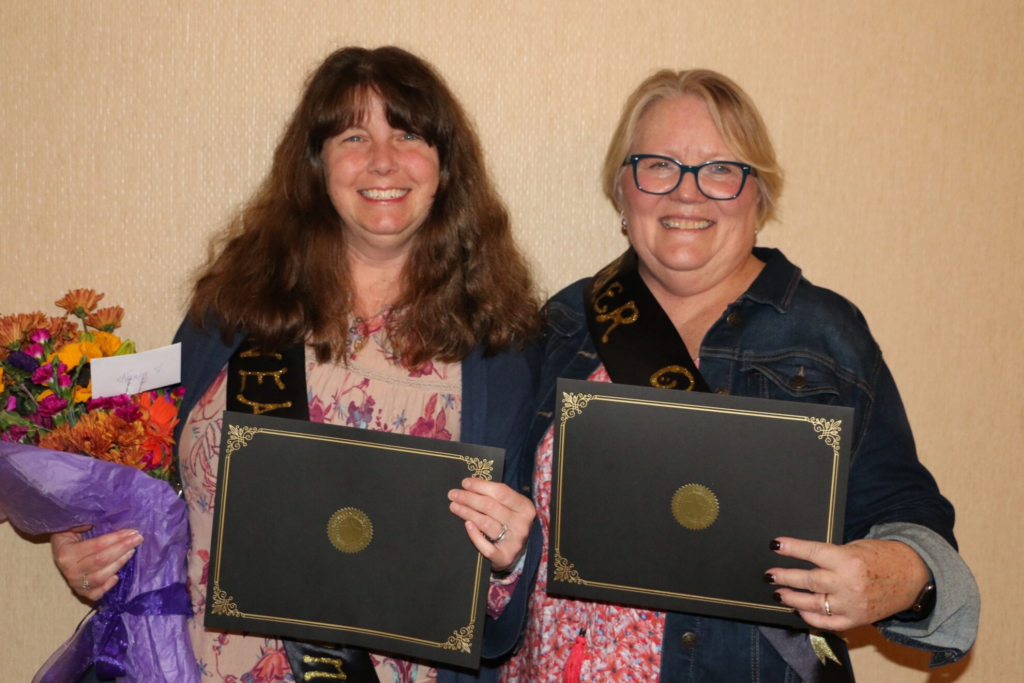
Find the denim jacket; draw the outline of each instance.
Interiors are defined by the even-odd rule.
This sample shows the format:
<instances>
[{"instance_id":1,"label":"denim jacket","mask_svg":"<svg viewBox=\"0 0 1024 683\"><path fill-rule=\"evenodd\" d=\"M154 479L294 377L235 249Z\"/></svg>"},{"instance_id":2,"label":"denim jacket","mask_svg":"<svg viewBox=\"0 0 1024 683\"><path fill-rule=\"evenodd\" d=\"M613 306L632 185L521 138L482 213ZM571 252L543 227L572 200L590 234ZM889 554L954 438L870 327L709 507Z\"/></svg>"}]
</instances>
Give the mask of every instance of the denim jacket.
<instances>
[{"instance_id":1,"label":"denim jacket","mask_svg":"<svg viewBox=\"0 0 1024 683\"><path fill-rule=\"evenodd\" d=\"M971 610L962 600L935 611L927 624L904 636L897 625L883 633L897 641L933 651L933 665L957 661L973 643L977 622L977 591L969 571L955 552L954 511L917 457L909 423L892 377L862 315L851 303L831 291L811 285L778 250L755 249L753 253L767 265L749 289L723 313L706 334L699 354L701 374L715 393L854 407L855 411L844 535L845 542L871 536L903 540L902 531L919 532L931 553L912 543L935 574L940 600L968 592L967 603L973 595L973 623L959 629L970 633L930 641L922 636L942 630L930 621L949 612L969 617ZM666 618L660 681L799 680L754 624L672 612ZM553 419L556 378L586 379L601 363L585 323L583 293L587 279L565 288L549 301L547 340L536 413L527 442L535 451ZM963 565L946 584L969 582L965 590L941 583L942 563Z\"/></svg>"}]
</instances>

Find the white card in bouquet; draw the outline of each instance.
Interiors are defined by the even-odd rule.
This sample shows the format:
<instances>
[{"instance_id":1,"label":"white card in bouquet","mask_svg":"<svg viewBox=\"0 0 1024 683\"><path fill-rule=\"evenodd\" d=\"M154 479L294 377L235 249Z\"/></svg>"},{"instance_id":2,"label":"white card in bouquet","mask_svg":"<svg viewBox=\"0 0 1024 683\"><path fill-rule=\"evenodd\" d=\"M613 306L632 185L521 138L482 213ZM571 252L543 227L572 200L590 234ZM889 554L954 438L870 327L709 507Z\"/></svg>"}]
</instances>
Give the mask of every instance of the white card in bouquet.
<instances>
[{"instance_id":1,"label":"white card in bouquet","mask_svg":"<svg viewBox=\"0 0 1024 683\"><path fill-rule=\"evenodd\" d=\"M92 397L99 398L127 394L131 395L176 384L181 381L181 343L134 354L93 359L90 363L92 375Z\"/></svg>"}]
</instances>

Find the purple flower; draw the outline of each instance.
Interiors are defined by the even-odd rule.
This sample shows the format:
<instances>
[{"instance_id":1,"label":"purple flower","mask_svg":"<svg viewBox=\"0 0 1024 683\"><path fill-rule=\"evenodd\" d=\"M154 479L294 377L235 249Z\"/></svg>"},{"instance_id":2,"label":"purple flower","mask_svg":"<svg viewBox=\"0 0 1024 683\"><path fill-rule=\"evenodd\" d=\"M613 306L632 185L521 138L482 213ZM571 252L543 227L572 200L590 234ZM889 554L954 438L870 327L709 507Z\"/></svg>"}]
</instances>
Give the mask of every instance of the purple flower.
<instances>
[{"instance_id":1,"label":"purple flower","mask_svg":"<svg viewBox=\"0 0 1024 683\"><path fill-rule=\"evenodd\" d=\"M177 398L182 398L185 394L185 386L180 385L174 389L171 393Z\"/></svg>"},{"instance_id":2,"label":"purple flower","mask_svg":"<svg viewBox=\"0 0 1024 683\"><path fill-rule=\"evenodd\" d=\"M30 355L21 351L13 351L8 358L10 364L16 368L29 372L34 372L40 365L37 359Z\"/></svg>"},{"instance_id":3,"label":"purple flower","mask_svg":"<svg viewBox=\"0 0 1024 683\"><path fill-rule=\"evenodd\" d=\"M127 403L129 404L117 407L114 411L114 415L130 423L139 420L142 416L140 408L133 403Z\"/></svg>"},{"instance_id":4,"label":"purple flower","mask_svg":"<svg viewBox=\"0 0 1024 683\"><path fill-rule=\"evenodd\" d=\"M52 364L43 364L32 374L31 378L32 382L40 385L44 385L52 379L53 375L53 368Z\"/></svg>"},{"instance_id":5,"label":"purple flower","mask_svg":"<svg viewBox=\"0 0 1024 683\"><path fill-rule=\"evenodd\" d=\"M13 425L3 434L2 439L5 441L17 443L21 441L24 436L28 433L29 428L25 426Z\"/></svg>"},{"instance_id":6,"label":"purple flower","mask_svg":"<svg viewBox=\"0 0 1024 683\"><path fill-rule=\"evenodd\" d=\"M49 331L45 329L37 329L31 334L29 338L32 342L40 344L46 343L51 339L51 335Z\"/></svg>"},{"instance_id":7,"label":"purple flower","mask_svg":"<svg viewBox=\"0 0 1024 683\"><path fill-rule=\"evenodd\" d=\"M22 349L22 351L40 361L45 357L45 350L42 345L34 343L26 345Z\"/></svg>"},{"instance_id":8,"label":"purple flower","mask_svg":"<svg viewBox=\"0 0 1024 683\"><path fill-rule=\"evenodd\" d=\"M72 383L72 379L68 371L68 367L62 361L58 367L58 383L59 387L64 388L70 387Z\"/></svg>"},{"instance_id":9,"label":"purple flower","mask_svg":"<svg viewBox=\"0 0 1024 683\"><path fill-rule=\"evenodd\" d=\"M43 417L51 417L67 407L69 401L52 394L42 400L39 404L39 414Z\"/></svg>"},{"instance_id":10,"label":"purple flower","mask_svg":"<svg viewBox=\"0 0 1024 683\"><path fill-rule=\"evenodd\" d=\"M16 398L13 394L9 395L6 407L6 410L11 411L17 411L17 402Z\"/></svg>"}]
</instances>

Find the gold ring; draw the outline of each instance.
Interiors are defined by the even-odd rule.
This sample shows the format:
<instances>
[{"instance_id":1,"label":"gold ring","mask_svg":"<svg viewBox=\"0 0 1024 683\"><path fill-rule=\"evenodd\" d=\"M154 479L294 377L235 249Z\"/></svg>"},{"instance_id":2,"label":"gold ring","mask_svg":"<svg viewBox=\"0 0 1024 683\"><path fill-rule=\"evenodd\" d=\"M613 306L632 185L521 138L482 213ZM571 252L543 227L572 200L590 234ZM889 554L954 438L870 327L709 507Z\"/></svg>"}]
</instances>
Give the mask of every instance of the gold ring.
<instances>
[{"instance_id":1,"label":"gold ring","mask_svg":"<svg viewBox=\"0 0 1024 683\"><path fill-rule=\"evenodd\" d=\"M825 610L826 615L830 617L833 616L830 606L828 598L828 594L825 594L825 598L824 602Z\"/></svg>"}]
</instances>

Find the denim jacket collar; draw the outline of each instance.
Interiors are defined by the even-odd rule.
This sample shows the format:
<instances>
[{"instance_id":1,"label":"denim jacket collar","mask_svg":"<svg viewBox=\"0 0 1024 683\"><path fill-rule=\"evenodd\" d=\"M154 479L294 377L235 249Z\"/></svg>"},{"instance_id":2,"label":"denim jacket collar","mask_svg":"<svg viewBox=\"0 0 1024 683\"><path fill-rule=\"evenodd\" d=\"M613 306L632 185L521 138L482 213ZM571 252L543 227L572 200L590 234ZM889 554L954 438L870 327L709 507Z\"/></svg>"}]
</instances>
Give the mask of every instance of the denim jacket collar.
<instances>
[{"instance_id":1,"label":"denim jacket collar","mask_svg":"<svg viewBox=\"0 0 1024 683\"><path fill-rule=\"evenodd\" d=\"M757 258L765 263L765 267L748 289L740 298L772 306L780 313L787 313L793 297L802 276L800 268L791 263L778 249L754 247L753 253Z\"/></svg>"}]
</instances>

